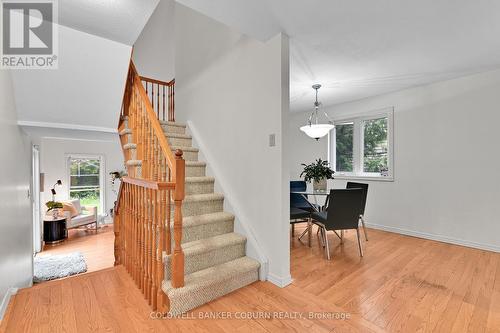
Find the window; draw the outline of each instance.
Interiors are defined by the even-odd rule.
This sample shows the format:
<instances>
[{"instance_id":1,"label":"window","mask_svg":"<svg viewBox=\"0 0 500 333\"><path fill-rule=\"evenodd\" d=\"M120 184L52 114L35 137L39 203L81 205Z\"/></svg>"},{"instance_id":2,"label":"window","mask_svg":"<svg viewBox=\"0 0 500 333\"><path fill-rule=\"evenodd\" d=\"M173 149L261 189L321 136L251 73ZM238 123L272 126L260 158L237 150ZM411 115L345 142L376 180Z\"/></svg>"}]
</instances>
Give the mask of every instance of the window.
<instances>
[{"instance_id":1,"label":"window","mask_svg":"<svg viewBox=\"0 0 500 333\"><path fill-rule=\"evenodd\" d=\"M69 176L69 199L80 199L81 206L96 206L99 213L103 215L104 209L104 197L105 193L104 188L104 165L103 158L99 156L70 155L67 160Z\"/></svg>"},{"instance_id":2,"label":"window","mask_svg":"<svg viewBox=\"0 0 500 333\"><path fill-rule=\"evenodd\" d=\"M340 178L369 178L391 180L393 179L393 155L392 151L393 143L393 109L391 108L343 120L335 120L335 128L330 136L330 159L335 161L330 164L335 166L336 176Z\"/></svg>"},{"instance_id":3,"label":"window","mask_svg":"<svg viewBox=\"0 0 500 333\"><path fill-rule=\"evenodd\" d=\"M335 165L337 171L348 172L353 172L353 137L354 123L337 124L335 128L336 150L336 161Z\"/></svg>"}]
</instances>

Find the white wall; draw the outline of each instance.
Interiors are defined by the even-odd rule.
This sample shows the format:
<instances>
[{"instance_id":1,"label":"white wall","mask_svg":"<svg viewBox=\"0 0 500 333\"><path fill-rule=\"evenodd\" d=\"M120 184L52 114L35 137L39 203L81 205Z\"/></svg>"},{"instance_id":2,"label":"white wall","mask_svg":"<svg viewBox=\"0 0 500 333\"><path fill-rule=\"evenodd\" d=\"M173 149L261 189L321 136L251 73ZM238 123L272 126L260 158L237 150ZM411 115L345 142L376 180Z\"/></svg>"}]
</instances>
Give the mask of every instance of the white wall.
<instances>
[{"instance_id":1,"label":"white wall","mask_svg":"<svg viewBox=\"0 0 500 333\"><path fill-rule=\"evenodd\" d=\"M394 106L394 132L395 182L370 182L369 195L366 214L368 222L378 228L496 251L500 251L500 225L497 220L500 215L500 156L498 152L498 125L500 121L500 71L497 70L384 95L340 105L327 110L331 117L353 114ZM300 162L311 162L314 158L327 157L327 138L317 142L308 138L298 129L307 119L308 113L300 113L290 116L290 138L293 149L290 159L290 179L297 179L301 171ZM345 181L335 180L329 184L334 187L345 187Z\"/></svg>"},{"instance_id":2,"label":"white wall","mask_svg":"<svg viewBox=\"0 0 500 333\"><path fill-rule=\"evenodd\" d=\"M258 257L254 246L261 249L262 253L269 261L269 279L280 286L290 282L289 264L288 215L289 197L285 133L288 128L289 91L288 40L286 36L279 35L265 43L252 39L182 5L176 5L176 43L175 47L176 97L176 116L179 121L186 121L209 166L209 173L216 177L216 187L225 194L226 210L236 213L236 230L246 235L249 240L247 253L251 256ZM269 136L273 132L276 136L276 147L268 147Z\"/></svg>"},{"instance_id":3,"label":"white wall","mask_svg":"<svg viewBox=\"0 0 500 333\"><path fill-rule=\"evenodd\" d=\"M0 166L0 292L0 319L1 319L11 293L17 288L26 287L32 283L32 217L30 200L28 196L30 185L30 172L31 168L30 157L31 152L28 138L16 124L17 119L14 101L10 71L0 70L0 142L0 155L2 159Z\"/></svg>"},{"instance_id":4,"label":"white wall","mask_svg":"<svg viewBox=\"0 0 500 333\"><path fill-rule=\"evenodd\" d=\"M173 79L175 75L174 58L175 30L174 18L175 10L175 0L161 0L134 45L133 58L138 71L140 75L165 81L169 81Z\"/></svg>"},{"instance_id":5,"label":"white wall","mask_svg":"<svg viewBox=\"0 0 500 333\"><path fill-rule=\"evenodd\" d=\"M66 158L67 154L77 154L100 155L104 156L105 166L104 178L105 192L105 212L109 215L109 210L114 207L114 203L116 196L112 189L109 172L125 170L122 151L120 145L118 134L111 134L101 133L97 139L93 132L87 132L87 139L82 135L74 135L78 138L68 137L40 137L40 153L41 157L40 168L41 172L45 174L44 193L42 193L42 205L47 201L51 200L52 196L50 190L57 180L61 179L64 185L56 188L57 193L56 200L63 200L68 199L69 194L68 173L66 162ZM119 184L114 188L118 190ZM41 209L46 209L44 205Z\"/></svg>"}]
</instances>

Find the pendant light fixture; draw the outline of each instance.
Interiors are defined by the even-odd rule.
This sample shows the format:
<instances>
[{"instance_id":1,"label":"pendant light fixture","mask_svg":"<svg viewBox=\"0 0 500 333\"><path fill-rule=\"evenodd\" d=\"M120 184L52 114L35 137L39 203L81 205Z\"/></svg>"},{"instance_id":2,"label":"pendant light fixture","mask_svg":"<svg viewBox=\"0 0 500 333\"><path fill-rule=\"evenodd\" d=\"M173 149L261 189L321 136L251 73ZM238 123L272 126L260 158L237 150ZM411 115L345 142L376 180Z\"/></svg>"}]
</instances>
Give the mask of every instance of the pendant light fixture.
<instances>
[{"instance_id":1,"label":"pendant light fixture","mask_svg":"<svg viewBox=\"0 0 500 333\"><path fill-rule=\"evenodd\" d=\"M325 111L323 112L325 116L328 121L327 123L319 123L318 117L318 113L319 109L321 103L318 102L318 91L321 87L321 84L316 84L311 87L315 89L316 99L314 104L314 108L308 120L308 124L304 126L300 127L300 130L310 137L317 140L322 137L326 136L334 127L333 121L329 118ZM313 120L315 121L313 124Z\"/></svg>"}]
</instances>

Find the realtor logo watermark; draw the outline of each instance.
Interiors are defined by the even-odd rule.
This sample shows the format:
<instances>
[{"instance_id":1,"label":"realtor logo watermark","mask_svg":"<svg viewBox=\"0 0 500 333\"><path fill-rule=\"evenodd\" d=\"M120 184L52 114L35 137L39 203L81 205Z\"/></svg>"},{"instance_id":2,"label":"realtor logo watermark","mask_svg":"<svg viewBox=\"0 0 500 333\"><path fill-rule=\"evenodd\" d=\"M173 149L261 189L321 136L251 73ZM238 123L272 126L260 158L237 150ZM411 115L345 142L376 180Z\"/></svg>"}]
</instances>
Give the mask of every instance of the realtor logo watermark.
<instances>
[{"instance_id":1,"label":"realtor logo watermark","mask_svg":"<svg viewBox=\"0 0 500 333\"><path fill-rule=\"evenodd\" d=\"M1 0L1 16L2 20L1 29L1 54L0 68L17 69L57 69L58 65L58 49L57 0Z\"/></svg>"}]
</instances>

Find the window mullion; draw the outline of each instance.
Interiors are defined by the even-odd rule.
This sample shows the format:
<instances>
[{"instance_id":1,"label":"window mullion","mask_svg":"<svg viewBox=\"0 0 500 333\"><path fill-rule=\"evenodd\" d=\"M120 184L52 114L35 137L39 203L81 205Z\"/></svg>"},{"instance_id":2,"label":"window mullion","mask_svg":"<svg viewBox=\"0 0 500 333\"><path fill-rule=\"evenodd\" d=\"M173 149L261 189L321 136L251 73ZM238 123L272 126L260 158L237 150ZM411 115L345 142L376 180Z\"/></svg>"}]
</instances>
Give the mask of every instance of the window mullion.
<instances>
[{"instance_id":1,"label":"window mullion","mask_svg":"<svg viewBox=\"0 0 500 333\"><path fill-rule=\"evenodd\" d=\"M360 120L356 119L354 122L353 139L353 168L354 174L359 175L362 171L363 170L362 165L362 140L363 142L362 133L362 128L361 130L362 125Z\"/></svg>"}]
</instances>

